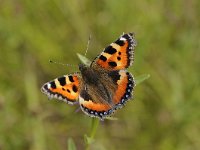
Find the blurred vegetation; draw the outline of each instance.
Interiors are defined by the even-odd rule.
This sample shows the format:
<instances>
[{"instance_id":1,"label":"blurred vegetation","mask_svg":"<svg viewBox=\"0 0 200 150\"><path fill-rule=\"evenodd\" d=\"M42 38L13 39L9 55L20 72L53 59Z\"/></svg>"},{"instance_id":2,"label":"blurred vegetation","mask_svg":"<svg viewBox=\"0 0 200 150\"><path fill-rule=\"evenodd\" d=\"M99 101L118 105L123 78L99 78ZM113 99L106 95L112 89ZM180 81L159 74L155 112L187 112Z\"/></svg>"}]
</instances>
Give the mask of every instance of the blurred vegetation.
<instances>
[{"instance_id":1,"label":"blurred vegetation","mask_svg":"<svg viewBox=\"0 0 200 150\"><path fill-rule=\"evenodd\" d=\"M94 142L91 149L98 150L133 149L138 150L142 149L155 150L194 150L200 148L200 79L200 7L200 0L171 0L167 1L149 0L140 1L132 0L101 0L97 1L91 0L36 0L32 1L24 0L0 0L0 123L0 149L16 149L45 150L66 149L70 147L84 150L84 143L83 136L90 131L91 119L80 111L76 113L78 106L70 106L60 101L48 101L47 97L39 91L42 84L61 75L77 71L79 67L67 67L49 63L49 59L76 65L81 62L75 53L84 54L90 33L92 37L87 57L92 60L102 51L104 47L112 42L124 32L135 32L138 43L135 52L135 64L128 70L136 76L147 73L152 76L136 88L134 94L134 101L130 101L124 109L118 110L114 117L120 118L115 121L107 120L99 124Z\"/></svg>"}]
</instances>

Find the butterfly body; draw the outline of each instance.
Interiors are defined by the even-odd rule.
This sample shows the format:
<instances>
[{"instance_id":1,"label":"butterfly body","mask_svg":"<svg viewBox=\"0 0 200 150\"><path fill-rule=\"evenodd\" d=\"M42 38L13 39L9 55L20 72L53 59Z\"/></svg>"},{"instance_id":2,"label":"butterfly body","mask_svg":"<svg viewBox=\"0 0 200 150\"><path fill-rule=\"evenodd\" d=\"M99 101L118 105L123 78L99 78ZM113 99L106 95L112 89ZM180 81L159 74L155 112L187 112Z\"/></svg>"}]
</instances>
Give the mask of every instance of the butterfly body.
<instances>
[{"instance_id":1,"label":"butterfly body","mask_svg":"<svg viewBox=\"0 0 200 150\"><path fill-rule=\"evenodd\" d=\"M124 34L116 41L105 48L103 52L88 66L81 64L79 66L80 73L76 73L71 75L67 75L57 78L52 81L48 82L42 86L42 92L46 94L50 98L56 98L64 101L70 104L74 104L78 102L83 112L92 117L97 117L101 119L111 115L115 110L124 106L127 101L131 98L133 89L135 85L134 79L131 74L126 69L132 64L134 52L133 49L136 45L136 42L131 33L127 34Z\"/></svg>"}]
</instances>

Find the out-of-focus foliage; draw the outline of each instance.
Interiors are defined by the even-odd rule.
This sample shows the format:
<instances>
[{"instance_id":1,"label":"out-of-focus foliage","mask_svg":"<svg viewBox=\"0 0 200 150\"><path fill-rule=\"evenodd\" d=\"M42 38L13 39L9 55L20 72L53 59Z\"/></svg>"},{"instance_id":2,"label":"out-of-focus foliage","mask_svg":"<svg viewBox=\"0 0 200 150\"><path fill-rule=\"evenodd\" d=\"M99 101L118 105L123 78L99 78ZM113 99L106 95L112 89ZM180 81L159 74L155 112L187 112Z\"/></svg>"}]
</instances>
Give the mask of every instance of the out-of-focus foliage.
<instances>
[{"instance_id":1,"label":"out-of-focus foliage","mask_svg":"<svg viewBox=\"0 0 200 150\"><path fill-rule=\"evenodd\" d=\"M124 32L134 32L138 43L135 52L135 64L128 70L136 76L143 74L151 74L150 78L135 88L134 95L134 100L127 103L126 107L118 111L114 116L119 119L115 121L107 120L101 123L97 131L96 137L91 149L127 149L170 150L192 150L200 148L200 124L199 120L200 116L200 27L200 0L172 0L166 1L150 0L138 1L130 0L45 0L0 0L0 122L0 149L19 149L44 150L67 149L69 142L72 148L83 149L84 145L83 137L90 129L91 119L80 111L76 113L78 106L70 106L60 101L48 101L47 97L39 91L42 84L61 75L78 71L78 67L68 67L49 63L49 59L76 65L81 62L75 53L79 53L84 55L89 35L92 35L87 56L91 60L120 35Z\"/></svg>"}]
</instances>

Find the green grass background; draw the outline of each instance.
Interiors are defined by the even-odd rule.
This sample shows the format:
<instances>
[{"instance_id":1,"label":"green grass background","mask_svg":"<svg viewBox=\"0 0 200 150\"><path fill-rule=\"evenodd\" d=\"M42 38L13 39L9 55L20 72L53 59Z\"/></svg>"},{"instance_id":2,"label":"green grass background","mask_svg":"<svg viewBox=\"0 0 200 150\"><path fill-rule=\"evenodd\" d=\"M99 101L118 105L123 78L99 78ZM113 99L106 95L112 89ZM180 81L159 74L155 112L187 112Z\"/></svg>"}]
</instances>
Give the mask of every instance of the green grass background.
<instances>
[{"instance_id":1,"label":"green grass background","mask_svg":"<svg viewBox=\"0 0 200 150\"><path fill-rule=\"evenodd\" d=\"M200 72L200 1L196 0L145 0L141 1L137 0L46 0L0 0L0 149L17 149L44 150L67 149L67 142L70 137L74 140L77 149L84 149L83 135L88 133L91 127L91 119L80 111L76 113L77 106L70 106L60 101L48 101L47 97L40 92L40 88L44 83L61 75L78 71L78 67L68 67L49 63L49 59L71 64L77 65L81 62L77 57L76 53L84 54L90 33L92 36L87 57L91 60L102 51L104 47L112 42L124 32L134 32L138 43L135 52L135 64L128 70L136 76L146 73L152 75L149 79L136 87L134 94L134 101L130 101L125 107L117 112L114 117L120 118L116 121L107 120L99 124L94 142L90 149L99 150L131 149L138 150L144 149L151 150L196 150L200 148Z\"/></svg>"}]
</instances>

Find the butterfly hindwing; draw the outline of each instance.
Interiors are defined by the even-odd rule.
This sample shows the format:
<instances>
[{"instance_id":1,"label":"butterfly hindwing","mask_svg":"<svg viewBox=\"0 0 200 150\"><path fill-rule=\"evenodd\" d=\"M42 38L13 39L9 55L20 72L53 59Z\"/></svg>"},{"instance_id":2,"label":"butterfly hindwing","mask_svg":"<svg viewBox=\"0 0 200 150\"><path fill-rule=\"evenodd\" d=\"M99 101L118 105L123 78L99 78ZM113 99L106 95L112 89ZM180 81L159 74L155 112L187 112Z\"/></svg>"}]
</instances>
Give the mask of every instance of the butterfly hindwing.
<instances>
[{"instance_id":1,"label":"butterfly hindwing","mask_svg":"<svg viewBox=\"0 0 200 150\"><path fill-rule=\"evenodd\" d=\"M79 99L80 106L83 112L88 115L92 117L97 117L102 119L106 117L111 115L114 111L114 110L108 103L104 103L96 102L93 100L91 94L90 96L86 90L82 90L80 94Z\"/></svg>"},{"instance_id":2,"label":"butterfly hindwing","mask_svg":"<svg viewBox=\"0 0 200 150\"><path fill-rule=\"evenodd\" d=\"M109 46L105 48L103 52L93 61L92 66L95 66L96 64L105 69L110 70L118 70L127 68L131 65L132 65L134 57L134 47L136 46L136 42L132 33L128 33L130 34L124 34L120 37L114 42L109 45Z\"/></svg>"},{"instance_id":3,"label":"butterfly hindwing","mask_svg":"<svg viewBox=\"0 0 200 150\"><path fill-rule=\"evenodd\" d=\"M121 70L119 71L114 71L109 73L109 74L113 80L114 84L117 84L116 89L113 94L113 102L115 106L115 109L121 108L125 105L128 100L132 98L132 94L135 84L133 77L130 73L125 70Z\"/></svg>"},{"instance_id":4,"label":"butterfly hindwing","mask_svg":"<svg viewBox=\"0 0 200 150\"><path fill-rule=\"evenodd\" d=\"M79 101L81 109L88 115L93 117L104 118L111 115L116 109L121 108L125 105L128 100L132 97L132 93L134 86L135 85L134 80L131 74L125 70L117 70L115 71L111 71L106 75L99 75L99 78L101 78L101 86L100 85L100 83L95 90L95 87L91 87L90 85L86 85L87 88L81 90L79 98ZM96 96L95 97L96 93L95 91L102 94ZM104 93L101 93L101 91L102 90L108 91ZM101 100L100 100L103 96L104 98L105 99ZM106 96L106 93L108 93L109 96ZM103 87L106 89L101 88L99 87ZM99 91L98 91L100 88L101 90Z\"/></svg>"},{"instance_id":5,"label":"butterfly hindwing","mask_svg":"<svg viewBox=\"0 0 200 150\"><path fill-rule=\"evenodd\" d=\"M51 99L54 98L65 101L66 102L70 104L73 104L77 102L79 96L80 90L81 80L79 74L75 73L77 74L65 75L63 76L55 79L51 81L46 83L42 86L41 91L45 94Z\"/></svg>"}]
</instances>

